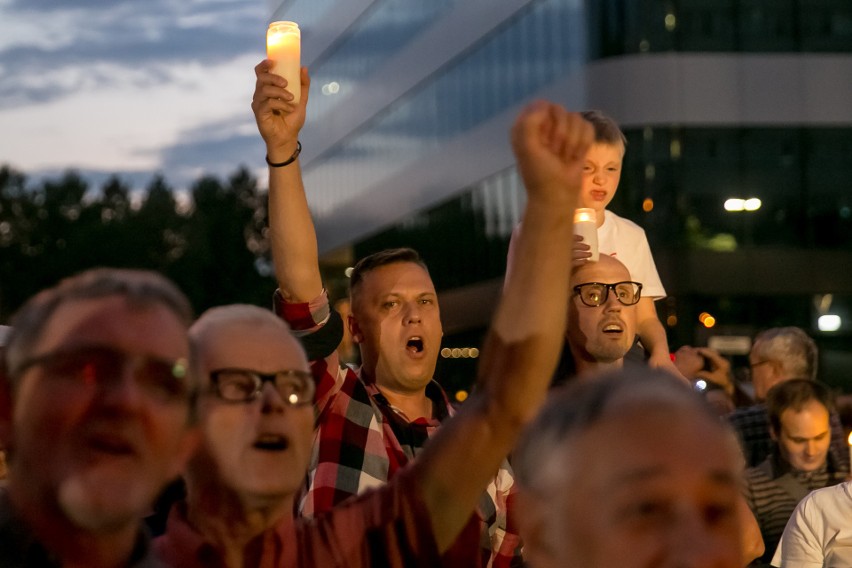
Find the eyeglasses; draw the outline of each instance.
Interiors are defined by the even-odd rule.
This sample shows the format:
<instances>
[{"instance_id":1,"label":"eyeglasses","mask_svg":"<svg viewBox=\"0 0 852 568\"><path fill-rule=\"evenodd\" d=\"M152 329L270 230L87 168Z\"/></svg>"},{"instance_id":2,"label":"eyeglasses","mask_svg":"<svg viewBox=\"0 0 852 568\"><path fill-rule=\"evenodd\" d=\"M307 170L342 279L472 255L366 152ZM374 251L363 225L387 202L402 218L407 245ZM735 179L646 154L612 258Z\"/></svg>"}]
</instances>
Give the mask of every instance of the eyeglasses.
<instances>
[{"instance_id":1,"label":"eyeglasses","mask_svg":"<svg viewBox=\"0 0 852 568\"><path fill-rule=\"evenodd\" d=\"M169 403L187 400L190 394L190 387L188 381L188 365L185 359L170 361L143 355L134 355L108 346L88 346L79 348L59 350L27 359L19 366L14 374L20 374L32 367L40 367L46 378L55 381L73 382L87 388L113 386L119 383L126 369L130 368L133 378L147 396L155 401Z\"/></svg>"},{"instance_id":2,"label":"eyeglasses","mask_svg":"<svg viewBox=\"0 0 852 568\"><path fill-rule=\"evenodd\" d=\"M636 304L639 300L641 296L642 283L625 281L609 284L605 283L591 282L578 285L573 288L574 295L578 296L584 305L591 307L596 307L604 304L607 300L610 289L615 293L615 296L621 304L628 306Z\"/></svg>"},{"instance_id":3,"label":"eyeglasses","mask_svg":"<svg viewBox=\"0 0 852 568\"><path fill-rule=\"evenodd\" d=\"M228 368L214 371L210 373L211 381L211 392L223 400L230 402L249 402L259 397L264 383L269 382L275 387L284 402L292 406L299 406L312 404L316 386L312 374L306 371L294 370L286 370L271 374L265 374L246 369Z\"/></svg>"}]
</instances>

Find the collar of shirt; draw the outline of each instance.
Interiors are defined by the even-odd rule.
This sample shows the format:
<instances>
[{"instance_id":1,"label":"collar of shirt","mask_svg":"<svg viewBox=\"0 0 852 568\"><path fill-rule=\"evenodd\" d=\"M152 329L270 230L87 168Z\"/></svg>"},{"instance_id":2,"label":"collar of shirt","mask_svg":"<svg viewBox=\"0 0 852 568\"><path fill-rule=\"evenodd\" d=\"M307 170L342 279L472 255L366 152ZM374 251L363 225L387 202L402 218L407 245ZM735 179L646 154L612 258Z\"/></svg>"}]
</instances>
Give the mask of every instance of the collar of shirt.
<instances>
[{"instance_id":1,"label":"collar of shirt","mask_svg":"<svg viewBox=\"0 0 852 568\"><path fill-rule=\"evenodd\" d=\"M383 394L374 382L364 383L368 393L378 405L386 417L395 422L401 422L408 425L425 428L438 426L444 419L453 414L451 406L444 390L436 381L432 380L426 385L425 394L432 401L433 414L430 419L419 418L411 422L403 411L393 406Z\"/></svg>"}]
</instances>

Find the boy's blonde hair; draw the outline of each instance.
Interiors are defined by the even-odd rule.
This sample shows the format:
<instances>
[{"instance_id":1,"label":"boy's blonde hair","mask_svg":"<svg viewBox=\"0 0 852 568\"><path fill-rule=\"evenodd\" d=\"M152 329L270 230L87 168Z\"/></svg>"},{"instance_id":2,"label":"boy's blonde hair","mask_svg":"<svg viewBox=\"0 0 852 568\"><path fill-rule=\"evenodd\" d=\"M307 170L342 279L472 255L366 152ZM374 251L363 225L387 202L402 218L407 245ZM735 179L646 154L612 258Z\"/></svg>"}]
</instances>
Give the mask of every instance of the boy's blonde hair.
<instances>
[{"instance_id":1,"label":"boy's blonde hair","mask_svg":"<svg viewBox=\"0 0 852 568\"><path fill-rule=\"evenodd\" d=\"M616 121L601 111L597 110L589 110L581 113L584 119L593 125L595 134L595 142L613 145L618 145L619 143L625 148L627 144L627 140Z\"/></svg>"}]
</instances>

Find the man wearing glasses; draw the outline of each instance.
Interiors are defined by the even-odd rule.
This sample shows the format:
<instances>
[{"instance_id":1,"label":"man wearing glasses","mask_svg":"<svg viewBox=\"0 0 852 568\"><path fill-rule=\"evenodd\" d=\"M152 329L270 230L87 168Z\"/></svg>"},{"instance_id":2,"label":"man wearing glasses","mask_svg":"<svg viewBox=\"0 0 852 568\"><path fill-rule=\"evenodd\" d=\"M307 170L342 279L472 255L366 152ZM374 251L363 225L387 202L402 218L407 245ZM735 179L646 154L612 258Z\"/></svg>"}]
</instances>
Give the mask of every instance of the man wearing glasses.
<instances>
[{"instance_id":1,"label":"man wearing glasses","mask_svg":"<svg viewBox=\"0 0 852 568\"><path fill-rule=\"evenodd\" d=\"M636 306L641 296L642 283L633 282L627 269L621 262L610 256L602 255L598 262L587 262L574 269L571 280L571 298L569 302L568 317L567 346L573 359L574 366L573 375L586 376L621 367L626 354L633 345L636 333ZM560 382L571 374L570 370L557 378Z\"/></svg>"},{"instance_id":2,"label":"man wearing glasses","mask_svg":"<svg viewBox=\"0 0 852 568\"><path fill-rule=\"evenodd\" d=\"M193 408L197 385L187 363L190 353L187 328L193 316L186 298L170 283L154 273L102 269L90 271L67 280L29 300L15 316L6 351L6 381L0 389L0 435L9 455L7 487L0 495L0 566L158 567L139 522L165 484L180 474L197 441Z\"/></svg>"}]
</instances>

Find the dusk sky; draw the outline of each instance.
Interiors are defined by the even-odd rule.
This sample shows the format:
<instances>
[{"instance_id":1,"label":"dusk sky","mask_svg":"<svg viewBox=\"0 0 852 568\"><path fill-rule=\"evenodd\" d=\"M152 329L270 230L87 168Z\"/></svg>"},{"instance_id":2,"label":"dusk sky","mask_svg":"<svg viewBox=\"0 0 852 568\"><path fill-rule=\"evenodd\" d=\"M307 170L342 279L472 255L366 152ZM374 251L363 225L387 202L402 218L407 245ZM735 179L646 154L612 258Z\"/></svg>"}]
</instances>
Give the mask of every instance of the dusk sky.
<instances>
[{"instance_id":1,"label":"dusk sky","mask_svg":"<svg viewBox=\"0 0 852 568\"><path fill-rule=\"evenodd\" d=\"M231 174L241 163L260 171L263 165L263 148L249 107L254 84L253 66L265 56L265 27L271 9L265 0L111 0L0 0L0 162L23 172L32 180L74 168L96 184L114 172L137 188L144 187L155 172L163 173L171 186L185 188L202 172L223 175Z\"/></svg>"}]
</instances>

